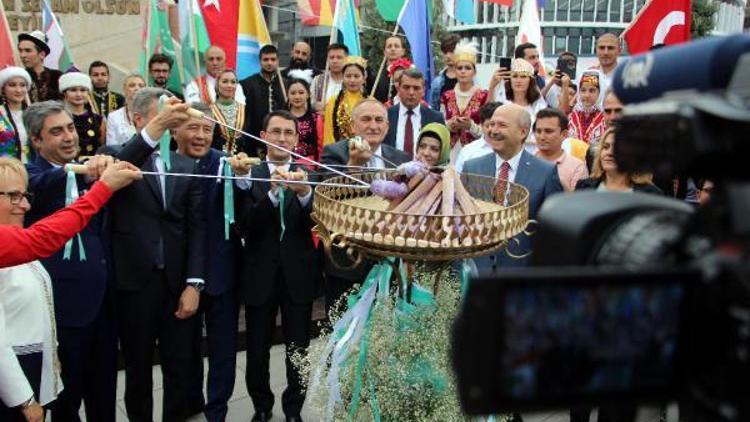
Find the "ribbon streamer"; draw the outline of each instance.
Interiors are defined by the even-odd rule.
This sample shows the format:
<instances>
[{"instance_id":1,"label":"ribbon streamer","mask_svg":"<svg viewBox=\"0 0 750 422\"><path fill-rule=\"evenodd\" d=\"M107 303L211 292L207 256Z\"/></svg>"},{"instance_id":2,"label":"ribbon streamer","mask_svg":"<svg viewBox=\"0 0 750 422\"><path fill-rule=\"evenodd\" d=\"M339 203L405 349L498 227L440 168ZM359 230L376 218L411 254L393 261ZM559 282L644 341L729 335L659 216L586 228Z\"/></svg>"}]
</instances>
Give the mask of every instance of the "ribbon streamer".
<instances>
[{"instance_id":1,"label":"ribbon streamer","mask_svg":"<svg viewBox=\"0 0 750 422\"><path fill-rule=\"evenodd\" d=\"M170 143L171 139L168 131L164 131L161 136L159 140L159 153L164 166L167 171L171 170ZM158 111L159 113L163 109L165 101L168 97L166 95L162 95L159 100Z\"/></svg>"},{"instance_id":2,"label":"ribbon streamer","mask_svg":"<svg viewBox=\"0 0 750 422\"><path fill-rule=\"evenodd\" d=\"M281 228L280 241L282 240L285 232L285 220L284 216L285 212L285 198L286 194L284 189L280 187L278 191L279 208L280 216L280 226Z\"/></svg>"},{"instance_id":3,"label":"ribbon streamer","mask_svg":"<svg viewBox=\"0 0 750 422\"><path fill-rule=\"evenodd\" d=\"M65 189L65 203L66 207L72 204L79 196L76 175L72 170L68 170ZM85 250L80 233L76 234L79 250L79 261L86 261L86 255ZM70 260L72 254L73 238L71 238L65 243L63 258L65 260Z\"/></svg>"},{"instance_id":4,"label":"ribbon streamer","mask_svg":"<svg viewBox=\"0 0 750 422\"><path fill-rule=\"evenodd\" d=\"M225 233L225 239L229 241L230 229L231 224L235 223L234 192L234 187L232 181L227 178L232 176L232 171L231 167L228 163L226 157L222 157L219 166L219 172L223 171L225 178L224 177L223 196L224 213ZM217 183L223 179L217 179Z\"/></svg>"}]
</instances>

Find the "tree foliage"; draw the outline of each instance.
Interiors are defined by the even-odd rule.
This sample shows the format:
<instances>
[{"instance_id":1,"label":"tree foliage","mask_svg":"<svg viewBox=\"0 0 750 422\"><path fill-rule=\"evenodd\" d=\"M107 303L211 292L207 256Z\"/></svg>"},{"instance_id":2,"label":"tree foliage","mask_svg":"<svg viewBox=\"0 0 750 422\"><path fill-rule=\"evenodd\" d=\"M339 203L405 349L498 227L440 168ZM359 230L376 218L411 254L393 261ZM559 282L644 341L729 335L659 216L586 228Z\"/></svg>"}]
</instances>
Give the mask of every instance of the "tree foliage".
<instances>
[{"instance_id":1,"label":"tree foliage","mask_svg":"<svg viewBox=\"0 0 750 422\"><path fill-rule=\"evenodd\" d=\"M691 36L693 40L711 35L711 33L714 27L714 17L719 8L718 2L714 0L693 0L691 10Z\"/></svg>"}]
</instances>

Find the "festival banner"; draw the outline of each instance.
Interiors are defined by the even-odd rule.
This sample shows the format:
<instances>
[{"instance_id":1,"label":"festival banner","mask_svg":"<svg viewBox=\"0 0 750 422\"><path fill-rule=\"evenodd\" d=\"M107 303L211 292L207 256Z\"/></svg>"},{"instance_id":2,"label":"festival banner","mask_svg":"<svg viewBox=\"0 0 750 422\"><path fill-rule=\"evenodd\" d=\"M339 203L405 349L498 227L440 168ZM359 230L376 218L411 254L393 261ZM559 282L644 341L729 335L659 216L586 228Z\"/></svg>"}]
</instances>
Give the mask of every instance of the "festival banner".
<instances>
[{"instance_id":1,"label":"festival banner","mask_svg":"<svg viewBox=\"0 0 750 422\"><path fill-rule=\"evenodd\" d=\"M271 43L269 32L264 17L260 4L258 0L240 0L238 29L236 53L236 58L238 78L241 80L259 72L260 68L259 51L262 46Z\"/></svg>"},{"instance_id":2,"label":"festival banner","mask_svg":"<svg viewBox=\"0 0 750 422\"><path fill-rule=\"evenodd\" d=\"M73 59L64 37L62 29L47 0L41 1L42 13L42 26L47 39L47 43L50 49L50 53L44 58L44 66L64 72L71 70L76 70Z\"/></svg>"},{"instance_id":3,"label":"festival banner","mask_svg":"<svg viewBox=\"0 0 750 422\"><path fill-rule=\"evenodd\" d=\"M197 0L188 0L178 2L180 37L180 42L185 81L186 83L195 79L202 75L201 68L206 50L210 45L210 41L202 15Z\"/></svg>"},{"instance_id":4,"label":"festival banner","mask_svg":"<svg viewBox=\"0 0 750 422\"><path fill-rule=\"evenodd\" d=\"M359 34L358 16L356 6L353 0L342 0L337 2L334 20L334 26L342 33L342 42L346 45L349 50L349 54L355 56L361 56L361 48Z\"/></svg>"}]
</instances>

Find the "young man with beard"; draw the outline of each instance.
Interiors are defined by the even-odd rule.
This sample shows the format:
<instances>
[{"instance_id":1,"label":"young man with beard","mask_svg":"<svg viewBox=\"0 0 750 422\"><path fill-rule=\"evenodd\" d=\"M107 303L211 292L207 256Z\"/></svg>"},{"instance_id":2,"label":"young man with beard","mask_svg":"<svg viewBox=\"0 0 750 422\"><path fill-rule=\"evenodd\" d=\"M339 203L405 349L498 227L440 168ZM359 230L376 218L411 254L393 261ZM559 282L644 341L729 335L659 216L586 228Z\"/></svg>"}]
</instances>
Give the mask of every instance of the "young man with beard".
<instances>
[{"instance_id":1,"label":"young man with beard","mask_svg":"<svg viewBox=\"0 0 750 422\"><path fill-rule=\"evenodd\" d=\"M309 44L303 41L301 41L294 44L291 55L289 66L281 70L282 77L286 80L288 77L289 71L296 69L305 70L309 69L312 70L312 78L322 73L322 71L316 68L311 64L312 56L311 48Z\"/></svg>"},{"instance_id":2,"label":"young man with beard","mask_svg":"<svg viewBox=\"0 0 750 422\"><path fill-rule=\"evenodd\" d=\"M32 79L32 84L29 88L29 96L32 103L49 100L58 100L63 99L58 87L58 81L62 73L58 70L46 68L43 63L45 58L50 52L50 48L47 43L47 38L45 34L38 30L29 33L23 33L18 35L18 50L20 59Z\"/></svg>"},{"instance_id":3,"label":"young man with beard","mask_svg":"<svg viewBox=\"0 0 750 422\"><path fill-rule=\"evenodd\" d=\"M246 97L245 112L246 117L244 130L255 136L259 136L264 118L269 112L285 108L285 101L280 80L278 78L278 49L272 45L266 45L261 48L259 53L261 66L260 72L240 81L240 85ZM266 147L254 141L251 145L248 155L256 156Z\"/></svg>"},{"instance_id":4,"label":"young man with beard","mask_svg":"<svg viewBox=\"0 0 750 422\"><path fill-rule=\"evenodd\" d=\"M117 110L125 105L125 97L119 93L113 92L108 89L108 84L110 80L109 68L107 64L98 60L90 64L88 73L93 86L94 112L106 119L111 111Z\"/></svg>"},{"instance_id":5,"label":"young man with beard","mask_svg":"<svg viewBox=\"0 0 750 422\"><path fill-rule=\"evenodd\" d=\"M206 75L197 78L189 83L185 88L184 93L186 103L192 103L201 102L205 104L213 104L216 100L216 80L220 73L226 66L226 54L222 48L218 46L213 45L206 49L204 56ZM235 100L244 105L246 100L241 86L237 85L235 92Z\"/></svg>"},{"instance_id":6,"label":"young man with beard","mask_svg":"<svg viewBox=\"0 0 750 422\"><path fill-rule=\"evenodd\" d=\"M174 62L170 57L160 53L155 53L150 57L148 64L149 75L152 83L150 86L163 89L168 91L181 100L184 98L182 96L169 90L167 86L170 73Z\"/></svg>"}]
</instances>

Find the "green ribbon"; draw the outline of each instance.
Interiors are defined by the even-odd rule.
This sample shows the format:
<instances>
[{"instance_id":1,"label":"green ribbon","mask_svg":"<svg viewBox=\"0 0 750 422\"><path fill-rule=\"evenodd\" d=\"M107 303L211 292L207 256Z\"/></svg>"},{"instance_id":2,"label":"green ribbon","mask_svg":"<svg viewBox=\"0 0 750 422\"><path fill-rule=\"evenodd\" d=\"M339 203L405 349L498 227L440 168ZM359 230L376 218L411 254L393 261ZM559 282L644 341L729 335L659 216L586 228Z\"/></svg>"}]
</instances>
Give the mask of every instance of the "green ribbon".
<instances>
[{"instance_id":1,"label":"green ribbon","mask_svg":"<svg viewBox=\"0 0 750 422\"><path fill-rule=\"evenodd\" d=\"M65 205L68 206L72 204L78 197L78 187L75 173L72 171L68 171L67 176L65 190ZM63 259L66 260L70 260L72 254L73 238L71 238L65 243ZM86 255L80 232L76 235L79 248L79 261L86 261Z\"/></svg>"},{"instance_id":2,"label":"green ribbon","mask_svg":"<svg viewBox=\"0 0 750 422\"><path fill-rule=\"evenodd\" d=\"M470 260L464 260L462 264L460 275L461 293L461 298L465 297L469 287L469 283L471 275L475 271L475 267Z\"/></svg>"},{"instance_id":3,"label":"green ribbon","mask_svg":"<svg viewBox=\"0 0 750 422\"><path fill-rule=\"evenodd\" d=\"M170 139L169 131L164 131L161 136L159 140L159 148L161 159L164 163L165 171L169 171L171 168L170 145L171 137ZM159 100L158 111L156 112L161 112L164 106L165 101L168 97L166 95L162 95Z\"/></svg>"},{"instance_id":4,"label":"green ribbon","mask_svg":"<svg viewBox=\"0 0 750 422\"><path fill-rule=\"evenodd\" d=\"M285 193L284 189L280 187L278 193L279 206L280 216L280 226L281 228L280 241L282 240L285 232L285 216L284 218L285 210Z\"/></svg>"},{"instance_id":5,"label":"green ribbon","mask_svg":"<svg viewBox=\"0 0 750 422\"><path fill-rule=\"evenodd\" d=\"M231 166L228 163L225 158L222 158L220 165L223 165L223 173L227 178L224 179L224 194L223 192L224 207L225 239L229 241L230 229L231 224L235 223L234 193L233 188L232 174Z\"/></svg>"}]
</instances>

